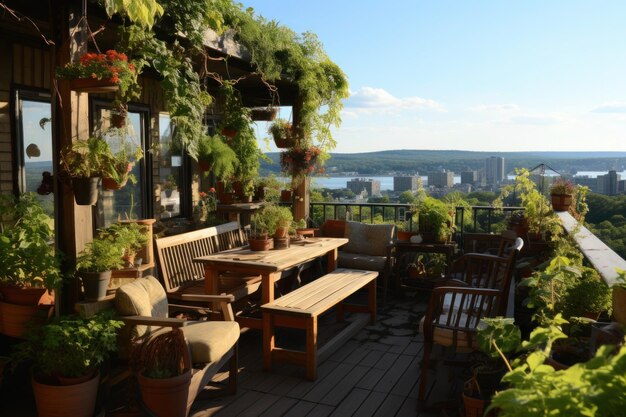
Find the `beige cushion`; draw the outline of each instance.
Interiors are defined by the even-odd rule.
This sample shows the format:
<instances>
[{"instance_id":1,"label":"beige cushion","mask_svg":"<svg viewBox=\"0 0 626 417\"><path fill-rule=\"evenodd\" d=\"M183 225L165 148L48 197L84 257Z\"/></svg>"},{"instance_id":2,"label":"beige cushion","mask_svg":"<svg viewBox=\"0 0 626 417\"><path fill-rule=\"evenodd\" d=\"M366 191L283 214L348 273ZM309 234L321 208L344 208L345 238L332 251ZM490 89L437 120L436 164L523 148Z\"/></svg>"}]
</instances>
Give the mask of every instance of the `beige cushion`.
<instances>
[{"instance_id":1,"label":"beige cushion","mask_svg":"<svg viewBox=\"0 0 626 417\"><path fill-rule=\"evenodd\" d=\"M135 315L163 318L168 317L168 301L163 287L157 279L152 276L148 276L144 278L139 278L132 282L121 286L117 289L114 301L115 308L120 316L133 316ZM132 327L129 334L129 329L123 332L122 338L128 340L132 337L145 335L149 330L149 326L139 325Z\"/></svg>"},{"instance_id":2,"label":"beige cushion","mask_svg":"<svg viewBox=\"0 0 626 417\"><path fill-rule=\"evenodd\" d=\"M383 271L385 267L386 257L384 256L378 256L362 255L362 254L339 251L338 254L338 267L343 268L347 268L360 269L374 271Z\"/></svg>"},{"instance_id":3,"label":"beige cushion","mask_svg":"<svg viewBox=\"0 0 626 417\"><path fill-rule=\"evenodd\" d=\"M193 364L215 362L221 358L238 340L240 333L239 323L232 321L209 321L207 322L199 322L193 323L182 328L183 333L190 345L191 349Z\"/></svg>"},{"instance_id":4,"label":"beige cushion","mask_svg":"<svg viewBox=\"0 0 626 417\"><path fill-rule=\"evenodd\" d=\"M348 238L349 242L341 248L343 251L353 253L377 256L386 256L387 250L387 246L391 243L396 225L390 224L368 224L357 222L347 222L344 237Z\"/></svg>"}]
</instances>

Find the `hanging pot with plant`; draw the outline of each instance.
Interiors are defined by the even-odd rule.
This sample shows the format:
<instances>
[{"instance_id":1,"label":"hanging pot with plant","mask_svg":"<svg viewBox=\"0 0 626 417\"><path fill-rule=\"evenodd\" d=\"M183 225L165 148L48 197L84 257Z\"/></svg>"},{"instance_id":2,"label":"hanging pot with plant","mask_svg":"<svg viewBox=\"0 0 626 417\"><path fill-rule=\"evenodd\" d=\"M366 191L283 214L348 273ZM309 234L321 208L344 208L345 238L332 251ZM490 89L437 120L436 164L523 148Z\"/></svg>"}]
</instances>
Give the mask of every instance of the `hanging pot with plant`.
<instances>
[{"instance_id":1,"label":"hanging pot with plant","mask_svg":"<svg viewBox=\"0 0 626 417\"><path fill-rule=\"evenodd\" d=\"M296 145L296 137L293 133L292 128L292 124L285 120L279 119L271 124L268 130L272 136L274 140L276 147L281 148L290 148Z\"/></svg>"}]
</instances>

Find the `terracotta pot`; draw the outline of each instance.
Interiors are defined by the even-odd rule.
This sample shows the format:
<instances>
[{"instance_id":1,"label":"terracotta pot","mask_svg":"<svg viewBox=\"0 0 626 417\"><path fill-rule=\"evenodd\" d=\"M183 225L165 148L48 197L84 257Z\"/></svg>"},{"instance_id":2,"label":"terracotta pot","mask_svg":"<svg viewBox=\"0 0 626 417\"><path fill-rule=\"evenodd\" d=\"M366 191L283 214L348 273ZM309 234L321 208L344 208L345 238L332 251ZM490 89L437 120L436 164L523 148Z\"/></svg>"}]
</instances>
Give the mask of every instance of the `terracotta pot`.
<instances>
[{"instance_id":1,"label":"terracotta pot","mask_svg":"<svg viewBox=\"0 0 626 417\"><path fill-rule=\"evenodd\" d=\"M77 79L70 80L70 89L78 92L97 93L106 93L115 92L119 90L119 85L111 82L105 78L101 80L89 78L81 78Z\"/></svg>"},{"instance_id":2,"label":"terracotta pot","mask_svg":"<svg viewBox=\"0 0 626 417\"><path fill-rule=\"evenodd\" d=\"M240 181L234 181L232 184L233 190L235 194L238 198L240 198L244 196L244 190L243 183Z\"/></svg>"},{"instance_id":3,"label":"terracotta pot","mask_svg":"<svg viewBox=\"0 0 626 417\"><path fill-rule=\"evenodd\" d=\"M128 178L126 176L121 183L116 182L116 181L111 178L106 177L102 177L102 185L103 189L108 190L118 190L124 187L127 183Z\"/></svg>"},{"instance_id":4,"label":"terracotta pot","mask_svg":"<svg viewBox=\"0 0 626 417\"><path fill-rule=\"evenodd\" d=\"M256 201L261 201L265 199L265 187L263 186L257 186L259 187L255 187L255 189L253 199Z\"/></svg>"},{"instance_id":5,"label":"terracotta pot","mask_svg":"<svg viewBox=\"0 0 626 417\"><path fill-rule=\"evenodd\" d=\"M222 181L217 181L216 184L216 191L219 193L221 193L225 191L225 183Z\"/></svg>"},{"instance_id":6,"label":"terracotta pot","mask_svg":"<svg viewBox=\"0 0 626 417\"><path fill-rule=\"evenodd\" d=\"M49 385L40 381L40 377L33 377L32 382L38 417L64 417L68 416L77 417L93 417L95 409L100 377L99 372L89 380L79 384L62 386L58 385Z\"/></svg>"},{"instance_id":7,"label":"terracotta pot","mask_svg":"<svg viewBox=\"0 0 626 417\"><path fill-rule=\"evenodd\" d=\"M238 131L236 129L228 128L224 128L221 130L221 134L229 138L233 138L237 135Z\"/></svg>"},{"instance_id":8,"label":"terracotta pot","mask_svg":"<svg viewBox=\"0 0 626 417\"><path fill-rule=\"evenodd\" d=\"M416 232L402 231L397 231L397 240L402 241L409 241L411 237L417 234Z\"/></svg>"},{"instance_id":9,"label":"terracotta pot","mask_svg":"<svg viewBox=\"0 0 626 417\"><path fill-rule=\"evenodd\" d=\"M573 196L569 194L552 194L551 197L552 206L554 211L567 211L572 204L573 200Z\"/></svg>"},{"instance_id":10,"label":"terracotta pot","mask_svg":"<svg viewBox=\"0 0 626 417\"><path fill-rule=\"evenodd\" d=\"M233 204L234 202L234 193L230 192L220 192L222 193L218 193L218 199L220 204Z\"/></svg>"},{"instance_id":11,"label":"terracotta pot","mask_svg":"<svg viewBox=\"0 0 626 417\"><path fill-rule=\"evenodd\" d=\"M90 178L72 178L72 185L77 206L78 205L93 205L97 202L98 196L98 184L101 178L97 177L92 177Z\"/></svg>"},{"instance_id":12,"label":"terracotta pot","mask_svg":"<svg viewBox=\"0 0 626 417\"><path fill-rule=\"evenodd\" d=\"M463 393L462 395L465 413L465 417L483 417L484 411L488 404L488 400L483 399L475 397L469 394Z\"/></svg>"},{"instance_id":13,"label":"terracotta pot","mask_svg":"<svg viewBox=\"0 0 626 417\"><path fill-rule=\"evenodd\" d=\"M209 162L201 160L199 160L198 163L199 170L203 172L207 172L210 170L211 166Z\"/></svg>"},{"instance_id":14,"label":"terracotta pot","mask_svg":"<svg viewBox=\"0 0 626 417\"><path fill-rule=\"evenodd\" d=\"M159 379L145 377L143 374L136 375L139 386L143 402L153 415L159 417L187 417L187 403L191 379L191 369L183 374L175 377Z\"/></svg>"},{"instance_id":15,"label":"terracotta pot","mask_svg":"<svg viewBox=\"0 0 626 417\"><path fill-rule=\"evenodd\" d=\"M96 301L103 300L107 294L107 289L110 282L112 271L99 272L92 272L82 271L78 273L82 280L84 292L85 301Z\"/></svg>"},{"instance_id":16,"label":"terracotta pot","mask_svg":"<svg viewBox=\"0 0 626 417\"><path fill-rule=\"evenodd\" d=\"M0 302L0 333L4 334L11 337L22 338L29 327L42 324L52 317L54 313L54 305L35 305L22 305Z\"/></svg>"},{"instance_id":17,"label":"terracotta pot","mask_svg":"<svg viewBox=\"0 0 626 417\"><path fill-rule=\"evenodd\" d=\"M251 111L251 119L254 121L273 121L276 117L278 111L274 108L266 109L268 108L253 108Z\"/></svg>"},{"instance_id":18,"label":"terracotta pot","mask_svg":"<svg viewBox=\"0 0 626 417\"><path fill-rule=\"evenodd\" d=\"M0 300L8 303L20 305L27 305L31 306L41 304L54 304L54 291L49 291L44 288L30 287L21 287L13 285L2 285L0 288Z\"/></svg>"},{"instance_id":19,"label":"terracotta pot","mask_svg":"<svg viewBox=\"0 0 626 417\"><path fill-rule=\"evenodd\" d=\"M267 251L271 249L273 245L273 240L269 238L264 238L256 239L251 237L248 241L249 245L249 249L253 251Z\"/></svg>"}]
</instances>

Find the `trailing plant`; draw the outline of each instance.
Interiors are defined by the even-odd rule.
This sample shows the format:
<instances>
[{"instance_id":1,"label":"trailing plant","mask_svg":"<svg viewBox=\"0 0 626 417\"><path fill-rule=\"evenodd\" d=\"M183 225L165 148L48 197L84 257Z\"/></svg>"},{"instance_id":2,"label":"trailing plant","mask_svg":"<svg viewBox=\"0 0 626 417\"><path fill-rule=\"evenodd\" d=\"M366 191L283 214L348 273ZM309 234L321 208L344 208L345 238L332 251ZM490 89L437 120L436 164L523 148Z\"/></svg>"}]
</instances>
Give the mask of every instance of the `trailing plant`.
<instances>
[{"instance_id":1,"label":"trailing plant","mask_svg":"<svg viewBox=\"0 0 626 417\"><path fill-rule=\"evenodd\" d=\"M111 18L114 14L119 14L127 17L138 25L143 27L149 29L154 25L155 18L163 14L163 7L155 0L98 0L104 6L107 13Z\"/></svg>"},{"instance_id":2,"label":"trailing plant","mask_svg":"<svg viewBox=\"0 0 626 417\"><path fill-rule=\"evenodd\" d=\"M117 332L122 326L122 322L114 319L114 311L109 310L94 315L88 319L75 316L62 316L48 324L31 328L26 334L26 340L15 347L12 357L15 364L27 361L32 361L35 371L51 376L80 377L95 371L109 356L113 352L117 351Z\"/></svg>"},{"instance_id":3,"label":"trailing plant","mask_svg":"<svg viewBox=\"0 0 626 417\"><path fill-rule=\"evenodd\" d=\"M104 160L102 176L107 177L122 185L128 180L134 185L137 181L136 177L131 172L135 164L143 158L143 151L141 147L133 142L132 138L129 133L128 128L125 127L121 128L111 128L101 134L107 142L111 150L109 158Z\"/></svg>"},{"instance_id":4,"label":"trailing plant","mask_svg":"<svg viewBox=\"0 0 626 417\"><path fill-rule=\"evenodd\" d=\"M306 177L316 172L319 168L318 164L321 152L320 148L313 146L306 148L296 146L288 150L281 152L280 159L281 167L284 173L289 175L292 179L291 188L294 189L303 182Z\"/></svg>"},{"instance_id":5,"label":"trailing plant","mask_svg":"<svg viewBox=\"0 0 626 417\"><path fill-rule=\"evenodd\" d=\"M43 287L51 290L60 288L63 281L63 276L60 269L61 255L54 245L53 219L45 213L39 201L34 193L24 193L17 198L9 194L0 194L0 218L8 220L3 222L0 232L0 283L29 287Z\"/></svg>"},{"instance_id":6,"label":"trailing plant","mask_svg":"<svg viewBox=\"0 0 626 417\"><path fill-rule=\"evenodd\" d=\"M237 154L223 140L221 136L217 135L212 136L206 135L202 135L199 140L198 145L198 163L205 162L209 165L209 169L216 177L225 178L232 176L238 163Z\"/></svg>"}]
</instances>

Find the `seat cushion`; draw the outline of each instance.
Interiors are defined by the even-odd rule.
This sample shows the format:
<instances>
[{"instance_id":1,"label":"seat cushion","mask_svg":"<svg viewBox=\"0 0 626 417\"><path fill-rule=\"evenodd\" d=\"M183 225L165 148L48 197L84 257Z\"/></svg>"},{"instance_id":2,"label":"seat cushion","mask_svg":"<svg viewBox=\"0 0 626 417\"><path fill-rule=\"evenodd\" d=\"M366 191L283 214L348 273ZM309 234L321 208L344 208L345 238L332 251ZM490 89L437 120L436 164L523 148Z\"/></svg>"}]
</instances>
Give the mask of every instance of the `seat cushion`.
<instances>
[{"instance_id":1,"label":"seat cushion","mask_svg":"<svg viewBox=\"0 0 626 417\"><path fill-rule=\"evenodd\" d=\"M204 321L190 324L182 328L183 333L190 345L192 354L192 361L194 364L199 363L217 362L238 340L240 333L239 323L232 321Z\"/></svg>"},{"instance_id":2,"label":"seat cushion","mask_svg":"<svg viewBox=\"0 0 626 417\"><path fill-rule=\"evenodd\" d=\"M344 237L349 239L348 243L341 248L346 252L377 256L386 256L387 252L387 247L392 241L395 228L394 224L368 224L357 222L347 222Z\"/></svg>"},{"instance_id":3,"label":"seat cushion","mask_svg":"<svg viewBox=\"0 0 626 417\"><path fill-rule=\"evenodd\" d=\"M383 271L385 267L386 257L384 256L374 256L355 253L351 253L343 251L338 251L338 267L343 268L347 268L360 269L374 271Z\"/></svg>"}]
</instances>

